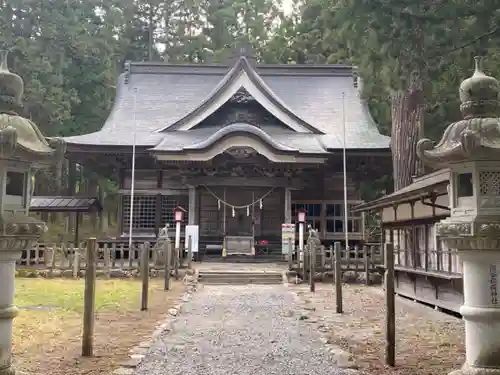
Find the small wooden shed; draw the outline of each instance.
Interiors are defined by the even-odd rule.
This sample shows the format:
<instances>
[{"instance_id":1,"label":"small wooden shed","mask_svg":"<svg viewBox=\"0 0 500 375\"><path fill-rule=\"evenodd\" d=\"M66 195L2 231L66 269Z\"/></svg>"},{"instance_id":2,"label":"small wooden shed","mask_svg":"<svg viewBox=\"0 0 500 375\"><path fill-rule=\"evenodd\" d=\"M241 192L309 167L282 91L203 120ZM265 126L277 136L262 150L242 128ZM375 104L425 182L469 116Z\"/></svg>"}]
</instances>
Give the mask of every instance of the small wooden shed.
<instances>
[{"instance_id":1,"label":"small wooden shed","mask_svg":"<svg viewBox=\"0 0 500 375\"><path fill-rule=\"evenodd\" d=\"M370 202L357 206L354 211L365 212L379 212L381 217L382 241L394 243L395 263L395 289L397 294L440 308L458 313L463 301L463 281L462 266L459 260L456 250L446 248L435 231L435 224L450 215L448 191L450 173L448 169L443 169L414 179L412 184L391 194Z\"/></svg>"}]
</instances>

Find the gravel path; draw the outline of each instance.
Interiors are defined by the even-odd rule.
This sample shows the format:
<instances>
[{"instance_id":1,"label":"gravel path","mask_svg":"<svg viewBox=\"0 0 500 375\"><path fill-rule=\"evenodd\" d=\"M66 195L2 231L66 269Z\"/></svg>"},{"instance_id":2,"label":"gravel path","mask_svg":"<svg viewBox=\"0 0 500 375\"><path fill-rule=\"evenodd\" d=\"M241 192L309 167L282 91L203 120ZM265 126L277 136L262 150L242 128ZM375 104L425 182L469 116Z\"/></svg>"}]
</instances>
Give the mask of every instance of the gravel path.
<instances>
[{"instance_id":1,"label":"gravel path","mask_svg":"<svg viewBox=\"0 0 500 375\"><path fill-rule=\"evenodd\" d=\"M206 285L193 295L192 299L183 306L182 311L171 332L159 337L136 371L136 375L270 375L345 375L348 371L334 368L329 354L320 340L319 334L314 331L314 325L299 319L302 311L297 305L290 291L284 285L272 285L218 286Z\"/></svg>"}]
</instances>

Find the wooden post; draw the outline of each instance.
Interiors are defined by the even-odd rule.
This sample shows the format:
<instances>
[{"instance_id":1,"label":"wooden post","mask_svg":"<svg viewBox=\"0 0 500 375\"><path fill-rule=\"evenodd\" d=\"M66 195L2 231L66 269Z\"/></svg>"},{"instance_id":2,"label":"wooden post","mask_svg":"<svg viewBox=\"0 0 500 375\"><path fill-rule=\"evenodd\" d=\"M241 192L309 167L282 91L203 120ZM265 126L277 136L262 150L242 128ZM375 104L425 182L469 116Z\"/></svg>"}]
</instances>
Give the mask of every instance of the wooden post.
<instances>
[{"instance_id":1,"label":"wooden post","mask_svg":"<svg viewBox=\"0 0 500 375\"><path fill-rule=\"evenodd\" d=\"M394 249L392 243L386 243L385 248L385 278L384 276L386 299L386 340L385 361L387 366L395 366L395 302L394 279Z\"/></svg>"},{"instance_id":2,"label":"wooden post","mask_svg":"<svg viewBox=\"0 0 500 375\"><path fill-rule=\"evenodd\" d=\"M335 242L334 246L335 268L335 279L336 301L336 313L343 313L342 298L342 282L341 259L341 242Z\"/></svg>"},{"instance_id":3,"label":"wooden post","mask_svg":"<svg viewBox=\"0 0 500 375\"><path fill-rule=\"evenodd\" d=\"M90 238L87 240L86 255L86 270L85 279L84 302L83 330L82 339L82 356L87 357L93 356L93 344L94 322L95 294L96 272L96 266L95 262L96 252L96 238Z\"/></svg>"},{"instance_id":4,"label":"wooden post","mask_svg":"<svg viewBox=\"0 0 500 375\"><path fill-rule=\"evenodd\" d=\"M79 249L75 248L74 249L74 253L73 272L73 278L76 279L79 277L80 265L80 259L81 255ZM29 252L29 251L30 250L26 251Z\"/></svg>"},{"instance_id":5,"label":"wooden post","mask_svg":"<svg viewBox=\"0 0 500 375\"><path fill-rule=\"evenodd\" d=\"M149 242L145 242L145 243L141 245L140 250L141 248L141 272L140 272L142 280L141 306L141 311L146 311L148 308L148 300L149 278L149 254L150 246Z\"/></svg>"},{"instance_id":6,"label":"wooden post","mask_svg":"<svg viewBox=\"0 0 500 375\"><path fill-rule=\"evenodd\" d=\"M191 269L192 265L192 237L190 234L188 237L188 268Z\"/></svg>"},{"instance_id":7,"label":"wooden post","mask_svg":"<svg viewBox=\"0 0 500 375\"><path fill-rule=\"evenodd\" d=\"M314 242L315 241L310 241L309 245L310 253L310 262L309 273L310 271L309 278L310 290L311 292L315 292L315 276L316 256L316 246Z\"/></svg>"},{"instance_id":8,"label":"wooden post","mask_svg":"<svg viewBox=\"0 0 500 375\"><path fill-rule=\"evenodd\" d=\"M108 278L111 276L111 250L107 244L105 244L103 248L104 265L105 269L106 275Z\"/></svg>"},{"instance_id":9,"label":"wooden post","mask_svg":"<svg viewBox=\"0 0 500 375\"><path fill-rule=\"evenodd\" d=\"M363 248L364 263L365 273L365 285L370 285L370 262L369 251L369 247L365 245Z\"/></svg>"},{"instance_id":10,"label":"wooden post","mask_svg":"<svg viewBox=\"0 0 500 375\"><path fill-rule=\"evenodd\" d=\"M164 290L169 290L170 288L170 278L171 262L171 258L172 248L170 240L166 241L165 240L164 249L165 262L164 267L165 272L164 279Z\"/></svg>"},{"instance_id":11,"label":"wooden post","mask_svg":"<svg viewBox=\"0 0 500 375\"><path fill-rule=\"evenodd\" d=\"M331 263L330 267L331 267L332 280L333 284L335 282L335 278L334 273L335 275L335 265L334 250L333 245L330 245L330 263Z\"/></svg>"}]
</instances>

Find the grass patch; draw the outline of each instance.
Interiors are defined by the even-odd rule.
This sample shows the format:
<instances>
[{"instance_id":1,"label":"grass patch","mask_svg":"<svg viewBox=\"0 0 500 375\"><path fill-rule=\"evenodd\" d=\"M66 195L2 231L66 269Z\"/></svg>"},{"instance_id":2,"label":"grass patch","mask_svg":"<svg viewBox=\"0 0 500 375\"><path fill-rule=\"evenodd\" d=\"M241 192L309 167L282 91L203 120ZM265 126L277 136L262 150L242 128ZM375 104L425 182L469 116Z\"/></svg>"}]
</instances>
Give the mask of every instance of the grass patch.
<instances>
[{"instance_id":1,"label":"grass patch","mask_svg":"<svg viewBox=\"0 0 500 375\"><path fill-rule=\"evenodd\" d=\"M83 313L83 308L84 284L83 280L59 279L45 279L41 278L33 279L16 279L16 287L15 302L18 307L39 306L49 306L58 307L66 312ZM104 309L110 310L131 307L140 298L141 282L137 280L110 279L112 280L97 280L96 285L96 294L95 307L96 311Z\"/></svg>"},{"instance_id":2,"label":"grass patch","mask_svg":"<svg viewBox=\"0 0 500 375\"><path fill-rule=\"evenodd\" d=\"M141 281L137 280L114 279L108 280L97 280L95 307L96 314L95 335L95 347L96 359L80 359L84 290L84 280L29 278L16 278L15 304L20 308L20 314L14 321L14 335L13 340L14 360L17 368L32 374L43 374L50 373L54 375L64 374L71 369L71 374L98 374L112 370L118 362L125 359L130 347L144 340L144 336L150 334L155 324L166 313L172 301L178 297L183 290L182 283L174 283L172 290L167 292L163 291L161 280L150 280L149 311L140 312Z\"/></svg>"}]
</instances>

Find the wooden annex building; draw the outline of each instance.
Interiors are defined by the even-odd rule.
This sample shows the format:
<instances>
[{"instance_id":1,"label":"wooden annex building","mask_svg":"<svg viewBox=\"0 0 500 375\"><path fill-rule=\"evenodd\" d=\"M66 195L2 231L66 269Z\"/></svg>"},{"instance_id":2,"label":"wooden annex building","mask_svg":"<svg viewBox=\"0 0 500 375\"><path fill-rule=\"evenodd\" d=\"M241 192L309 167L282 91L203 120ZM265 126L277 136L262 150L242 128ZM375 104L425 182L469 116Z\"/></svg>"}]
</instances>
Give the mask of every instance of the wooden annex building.
<instances>
[{"instance_id":1,"label":"wooden annex building","mask_svg":"<svg viewBox=\"0 0 500 375\"><path fill-rule=\"evenodd\" d=\"M360 82L353 67L340 65L259 65L251 57L241 52L226 64L175 64L152 62L127 62L118 82L114 106L102 129L94 133L67 138L67 158L99 173L111 172L119 175L121 202L119 224L123 237L127 236L131 224L135 236L152 236L168 222L173 227L173 208L179 205L187 210L186 224L199 225L200 252L210 249L221 249L224 241L246 253L251 253L257 241L264 240L281 255L282 223L295 223L297 209L306 208L309 223L318 229L323 241L342 240L345 224L354 243L363 239L363 224L361 214L351 213L345 221L343 211L342 135L345 115L349 206L361 203L360 181L380 176L382 171L372 166L390 169L389 137L381 135L360 95ZM131 199L132 152L135 137L136 146L135 191L132 224L130 219Z\"/></svg>"},{"instance_id":2,"label":"wooden annex building","mask_svg":"<svg viewBox=\"0 0 500 375\"><path fill-rule=\"evenodd\" d=\"M394 244L395 264L395 289L397 294L440 308L458 313L460 307L463 303L463 275L462 268L456 249L447 249L436 233L436 223L450 215L448 186L450 179L450 173L448 169L442 169L421 177L415 178L412 184L400 190L371 202L356 207L356 211L370 212L379 212L381 216L383 240Z\"/></svg>"}]
</instances>

